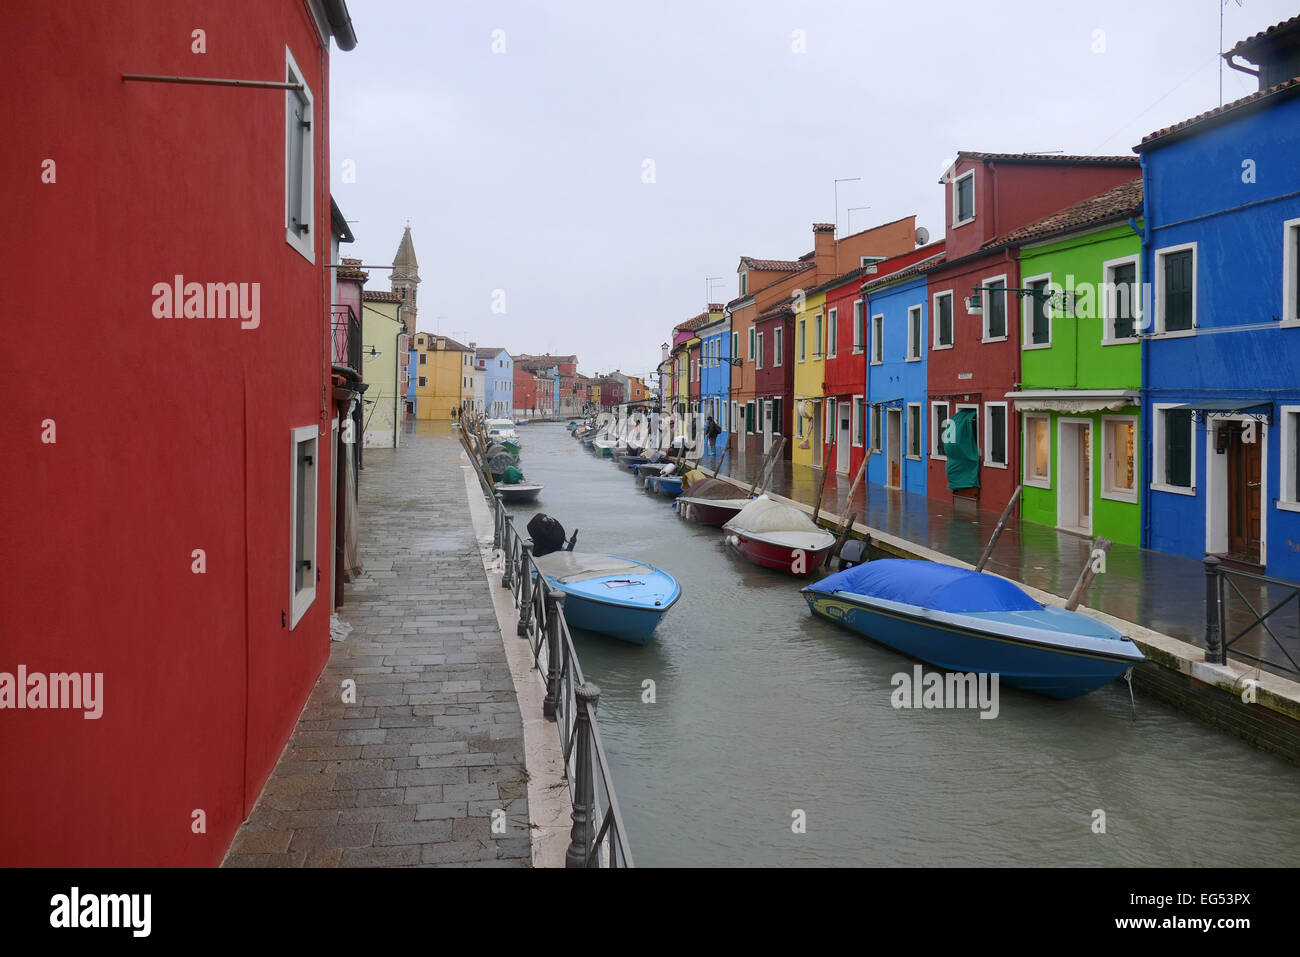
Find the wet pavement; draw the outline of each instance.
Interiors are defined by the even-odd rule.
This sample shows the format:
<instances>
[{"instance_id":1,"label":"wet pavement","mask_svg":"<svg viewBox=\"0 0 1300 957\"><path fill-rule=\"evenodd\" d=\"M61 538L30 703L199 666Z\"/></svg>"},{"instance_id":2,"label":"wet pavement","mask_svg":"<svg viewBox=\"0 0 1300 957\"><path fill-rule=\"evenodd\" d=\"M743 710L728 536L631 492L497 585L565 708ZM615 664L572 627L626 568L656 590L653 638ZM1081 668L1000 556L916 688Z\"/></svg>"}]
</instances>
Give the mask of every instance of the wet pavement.
<instances>
[{"instance_id":1,"label":"wet pavement","mask_svg":"<svg viewBox=\"0 0 1300 957\"><path fill-rule=\"evenodd\" d=\"M1082 604L1201 647L1205 647L1205 571L1201 560L1114 543L1107 556L1105 574L1097 575ZM972 564L977 562L1000 516L996 513L963 509L960 515L947 503L865 482L853 494L852 509L857 522ZM1064 598L1070 594L1090 554L1092 540L1044 526L1012 519L1004 529L986 569ZM783 459L775 467L769 491L813 506L824 472ZM1266 660L1266 669L1295 678L1296 672L1276 643L1261 629L1255 629L1235 643L1232 648ZM1294 600L1268 622L1291 658L1300 663L1300 601ZM1237 586L1261 614L1285 599L1289 591L1238 579ZM721 473L750 484L761 466L762 456L731 451L725 458ZM827 483L821 510L837 518L844 510L853 477L835 474ZM1228 587L1228 637L1246 629L1256 617ZM704 465L711 472L717 461L706 458Z\"/></svg>"}]
</instances>

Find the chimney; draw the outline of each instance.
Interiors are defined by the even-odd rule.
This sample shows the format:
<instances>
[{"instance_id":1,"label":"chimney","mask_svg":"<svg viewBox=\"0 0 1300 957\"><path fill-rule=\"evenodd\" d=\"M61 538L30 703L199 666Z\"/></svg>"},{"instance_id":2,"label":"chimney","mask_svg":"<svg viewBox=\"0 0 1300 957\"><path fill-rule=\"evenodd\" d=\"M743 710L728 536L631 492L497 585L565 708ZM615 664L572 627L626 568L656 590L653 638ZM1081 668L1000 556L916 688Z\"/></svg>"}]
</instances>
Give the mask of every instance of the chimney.
<instances>
[{"instance_id":1,"label":"chimney","mask_svg":"<svg viewBox=\"0 0 1300 957\"><path fill-rule=\"evenodd\" d=\"M836 275L835 250L836 241L834 234L835 228L833 224L819 223L813 223L814 243L814 258L818 281L831 278Z\"/></svg>"}]
</instances>

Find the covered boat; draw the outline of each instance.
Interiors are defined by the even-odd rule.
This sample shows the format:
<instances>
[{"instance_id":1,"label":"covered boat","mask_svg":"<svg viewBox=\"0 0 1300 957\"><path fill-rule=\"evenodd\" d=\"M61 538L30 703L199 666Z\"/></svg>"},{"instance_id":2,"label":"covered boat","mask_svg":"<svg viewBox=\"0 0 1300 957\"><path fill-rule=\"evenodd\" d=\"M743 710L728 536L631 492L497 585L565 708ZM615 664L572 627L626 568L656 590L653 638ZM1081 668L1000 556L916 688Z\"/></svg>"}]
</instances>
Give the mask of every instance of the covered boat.
<instances>
[{"instance_id":1,"label":"covered boat","mask_svg":"<svg viewBox=\"0 0 1300 957\"><path fill-rule=\"evenodd\" d=\"M823 560L835 543L835 536L816 526L806 514L794 506L774 501L766 495L761 495L748 503L723 526L726 542L755 564L788 572L803 577L822 565Z\"/></svg>"},{"instance_id":2,"label":"covered boat","mask_svg":"<svg viewBox=\"0 0 1300 957\"><path fill-rule=\"evenodd\" d=\"M1130 638L1108 625L1081 613L1039 603L1014 583L990 574L927 561L900 559L883 559L847 568L801 590L812 612L914 657L953 672L995 673L1005 683L1058 698L1076 698L1108 683L1145 658Z\"/></svg>"},{"instance_id":3,"label":"covered boat","mask_svg":"<svg viewBox=\"0 0 1300 957\"><path fill-rule=\"evenodd\" d=\"M494 486L494 490L501 494L502 499L505 503L510 504L535 500L544 486L543 483L527 481L521 470L512 465L506 468L503 472L500 480Z\"/></svg>"},{"instance_id":4,"label":"covered boat","mask_svg":"<svg viewBox=\"0 0 1300 957\"><path fill-rule=\"evenodd\" d=\"M683 495L677 497L676 506L679 514L705 525L722 526L736 516L752 499L741 489L724 480L715 477L689 483Z\"/></svg>"},{"instance_id":5,"label":"covered boat","mask_svg":"<svg viewBox=\"0 0 1300 957\"><path fill-rule=\"evenodd\" d=\"M673 576L647 563L630 559L584 552L557 551L535 558L535 563L549 585L565 594L564 616L568 624L642 645L648 642L663 615L680 597L681 588Z\"/></svg>"},{"instance_id":6,"label":"covered boat","mask_svg":"<svg viewBox=\"0 0 1300 957\"><path fill-rule=\"evenodd\" d=\"M517 435L514 422L509 419L488 419L485 423L489 441L500 442L507 440L517 443Z\"/></svg>"}]
</instances>

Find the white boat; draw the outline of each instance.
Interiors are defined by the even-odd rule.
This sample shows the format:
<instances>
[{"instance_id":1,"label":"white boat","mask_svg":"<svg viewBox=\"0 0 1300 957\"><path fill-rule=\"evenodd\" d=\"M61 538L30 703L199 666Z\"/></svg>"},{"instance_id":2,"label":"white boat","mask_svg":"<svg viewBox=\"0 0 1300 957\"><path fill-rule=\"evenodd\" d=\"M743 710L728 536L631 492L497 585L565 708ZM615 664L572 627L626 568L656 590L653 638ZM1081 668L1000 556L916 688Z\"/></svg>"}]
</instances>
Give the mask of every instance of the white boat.
<instances>
[{"instance_id":1,"label":"white boat","mask_svg":"<svg viewBox=\"0 0 1300 957\"><path fill-rule=\"evenodd\" d=\"M508 440L513 441L517 439L517 434L515 430L515 423L509 419L490 419L485 422L489 441L497 441Z\"/></svg>"}]
</instances>

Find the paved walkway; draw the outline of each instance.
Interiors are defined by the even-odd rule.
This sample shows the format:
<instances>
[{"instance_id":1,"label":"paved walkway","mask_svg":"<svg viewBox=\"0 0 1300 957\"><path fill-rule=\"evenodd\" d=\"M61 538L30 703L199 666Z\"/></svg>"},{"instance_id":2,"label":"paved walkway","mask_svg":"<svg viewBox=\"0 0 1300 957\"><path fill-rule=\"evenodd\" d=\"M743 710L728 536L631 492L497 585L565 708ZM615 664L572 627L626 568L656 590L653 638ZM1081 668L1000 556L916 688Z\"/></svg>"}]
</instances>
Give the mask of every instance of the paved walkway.
<instances>
[{"instance_id":1,"label":"paved walkway","mask_svg":"<svg viewBox=\"0 0 1300 957\"><path fill-rule=\"evenodd\" d=\"M364 575L348 587L340 617L354 627L345 641L332 643L330 660L250 818L239 830L224 866L397 866L442 865L530 866L530 834L521 715L467 505L459 445L447 424L421 422L400 449L365 449L361 485L360 522ZM342 681L356 681L356 705L340 704ZM492 834L492 812L505 811L506 833Z\"/></svg>"},{"instance_id":2,"label":"paved walkway","mask_svg":"<svg viewBox=\"0 0 1300 957\"><path fill-rule=\"evenodd\" d=\"M1205 625L1205 573L1200 560L1115 543L1107 554L1105 574L1097 576L1083 603L1089 607L1204 648ZM955 515L951 504L865 482L854 493L852 508L857 522L972 564L976 563L999 517L998 513L965 511ZM987 566L990 571L1064 598L1068 597L1090 553L1091 540L1039 524L1011 521L1007 525ZM776 466L770 491L813 506L824 473L783 459ZM1293 604L1288 611L1269 620L1273 629L1285 643L1292 658L1300 662L1300 624ZM1234 647L1274 662L1287 664L1281 650L1259 630L1242 638ZM828 481L822 509L838 519L847 499L853 476L835 475ZM738 456L734 450L727 456L721 473L750 484L761 464L761 455ZM1287 596L1285 591L1241 583L1242 592L1263 612ZM1245 628L1253 618L1235 596L1228 604L1230 634ZM705 466L711 470L715 461L706 459Z\"/></svg>"}]
</instances>

